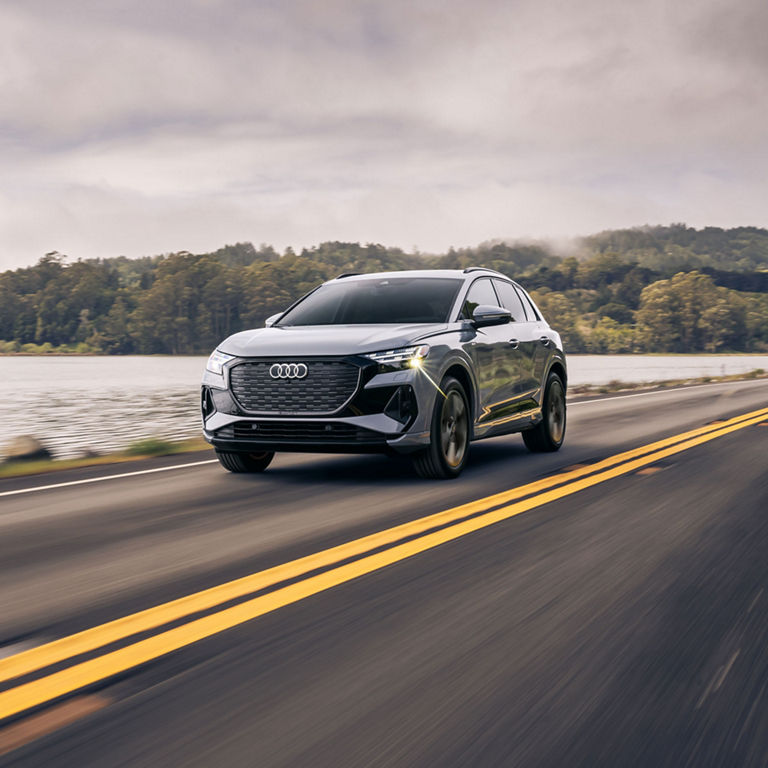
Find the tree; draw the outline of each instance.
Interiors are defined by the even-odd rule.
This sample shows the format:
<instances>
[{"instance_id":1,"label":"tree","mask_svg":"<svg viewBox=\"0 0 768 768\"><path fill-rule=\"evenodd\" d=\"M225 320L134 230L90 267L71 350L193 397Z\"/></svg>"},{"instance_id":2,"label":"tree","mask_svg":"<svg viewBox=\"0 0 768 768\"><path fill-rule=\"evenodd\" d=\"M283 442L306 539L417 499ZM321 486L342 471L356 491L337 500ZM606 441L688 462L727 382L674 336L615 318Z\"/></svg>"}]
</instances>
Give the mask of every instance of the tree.
<instances>
[{"instance_id":1,"label":"tree","mask_svg":"<svg viewBox=\"0 0 768 768\"><path fill-rule=\"evenodd\" d=\"M579 310L575 302L563 293L550 291L546 289L531 292L532 296L546 318L560 333L566 352L585 352L585 345L583 336L578 327Z\"/></svg>"},{"instance_id":2,"label":"tree","mask_svg":"<svg viewBox=\"0 0 768 768\"><path fill-rule=\"evenodd\" d=\"M634 329L628 325L624 325L609 317L603 317L592 330L587 341L588 351L594 353L606 353L611 354L628 353L636 351L635 334Z\"/></svg>"},{"instance_id":3,"label":"tree","mask_svg":"<svg viewBox=\"0 0 768 768\"><path fill-rule=\"evenodd\" d=\"M738 347L746 336L745 307L737 295L727 289L715 286L711 278L695 271L688 273L678 273L670 279L658 281L642 290L640 306L636 316L640 335L647 349L655 351L678 352L709 351Z\"/></svg>"},{"instance_id":4,"label":"tree","mask_svg":"<svg viewBox=\"0 0 768 768\"><path fill-rule=\"evenodd\" d=\"M129 311L125 300L122 296L118 296L112 306L102 325L102 349L109 354L126 354L132 352L134 347L129 331Z\"/></svg>"}]
</instances>

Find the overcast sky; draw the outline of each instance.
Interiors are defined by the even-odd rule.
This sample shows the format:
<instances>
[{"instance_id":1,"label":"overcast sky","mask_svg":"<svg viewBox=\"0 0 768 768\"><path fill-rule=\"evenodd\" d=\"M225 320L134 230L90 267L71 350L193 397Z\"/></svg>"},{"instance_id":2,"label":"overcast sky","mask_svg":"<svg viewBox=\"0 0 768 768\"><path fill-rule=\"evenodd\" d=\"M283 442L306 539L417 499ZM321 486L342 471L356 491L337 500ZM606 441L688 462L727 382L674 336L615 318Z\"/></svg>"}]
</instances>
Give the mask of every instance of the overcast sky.
<instances>
[{"instance_id":1,"label":"overcast sky","mask_svg":"<svg viewBox=\"0 0 768 768\"><path fill-rule=\"evenodd\" d=\"M30 264L52 249L76 258L210 250L241 239L297 248L332 239L375 242L434 252L496 238L563 237L615 227L683 221L693 226L768 225L768 4L763 0L587 0L476 0L470 1L259 0L0 0L0 269Z\"/></svg>"}]
</instances>

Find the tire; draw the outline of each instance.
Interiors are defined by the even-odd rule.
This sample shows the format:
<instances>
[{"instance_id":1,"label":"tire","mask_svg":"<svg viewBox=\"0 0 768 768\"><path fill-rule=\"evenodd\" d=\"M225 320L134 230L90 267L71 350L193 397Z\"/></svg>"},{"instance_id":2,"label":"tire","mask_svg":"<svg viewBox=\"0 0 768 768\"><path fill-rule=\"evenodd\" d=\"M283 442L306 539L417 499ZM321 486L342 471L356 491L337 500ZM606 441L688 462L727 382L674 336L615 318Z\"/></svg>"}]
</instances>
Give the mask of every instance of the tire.
<instances>
[{"instance_id":1,"label":"tire","mask_svg":"<svg viewBox=\"0 0 768 768\"><path fill-rule=\"evenodd\" d=\"M466 392L461 384L452 377L444 377L440 387L445 396L437 395L432 416L430 430L430 446L413 456L413 464L418 476L429 479L451 479L459 476L465 464L469 450L470 432L470 410Z\"/></svg>"},{"instance_id":2,"label":"tire","mask_svg":"<svg viewBox=\"0 0 768 768\"><path fill-rule=\"evenodd\" d=\"M562 380L557 373L551 372L548 377L544 396L542 412L542 419L537 426L522 433L524 443L530 452L553 452L559 450L564 440L566 425L566 410L565 391Z\"/></svg>"},{"instance_id":3,"label":"tire","mask_svg":"<svg viewBox=\"0 0 768 768\"><path fill-rule=\"evenodd\" d=\"M259 473L264 471L271 462L274 457L274 452L250 453L230 452L220 451L216 450L216 456L222 467L231 472L236 473Z\"/></svg>"}]
</instances>

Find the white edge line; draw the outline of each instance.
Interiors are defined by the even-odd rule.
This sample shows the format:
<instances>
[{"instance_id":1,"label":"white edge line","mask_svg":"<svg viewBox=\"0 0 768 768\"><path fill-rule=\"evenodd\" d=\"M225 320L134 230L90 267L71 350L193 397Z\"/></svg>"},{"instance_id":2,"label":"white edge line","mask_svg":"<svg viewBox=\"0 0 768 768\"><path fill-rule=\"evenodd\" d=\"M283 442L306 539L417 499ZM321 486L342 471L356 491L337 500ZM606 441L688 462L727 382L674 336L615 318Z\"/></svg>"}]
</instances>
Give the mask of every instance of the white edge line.
<instances>
[{"instance_id":1,"label":"white edge line","mask_svg":"<svg viewBox=\"0 0 768 768\"><path fill-rule=\"evenodd\" d=\"M725 382L720 382L656 390L648 392L643 392L596 399L587 399L576 402L568 403L568 408L580 405L605 402L622 399L663 394L686 390L685 391L702 388L713 388L719 386L734 385L754 383L760 379L756 380Z\"/></svg>"},{"instance_id":2,"label":"white edge line","mask_svg":"<svg viewBox=\"0 0 768 768\"><path fill-rule=\"evenodd\" d=\"M9 496L32 492L59 488L103 481L160 472L193 467L217 462L216 458L208 460L198 461L184 464L123 473L46 485L1 492L0 497Z\"/></svg>"},{"instance_id":3,"label":"white edge line","mask_svg":"<svg viewBox=\"0 0 768 768\"><path fill-rule=\"evenodd\" d=\"M10 496L39 491L123 478L147 474L186 468L208 464L216 463L218 459L212 459L178 465L123 473L41 486L37 486L9 491L0 492L0 497ZM665 389L649 392L644 392L597 399L589 399L568 404L570 408L580 405L598 403L629 398L671 393L677 391L747 383L754 383L753 381L723 382Z\"/></svg>"}]
</instances>

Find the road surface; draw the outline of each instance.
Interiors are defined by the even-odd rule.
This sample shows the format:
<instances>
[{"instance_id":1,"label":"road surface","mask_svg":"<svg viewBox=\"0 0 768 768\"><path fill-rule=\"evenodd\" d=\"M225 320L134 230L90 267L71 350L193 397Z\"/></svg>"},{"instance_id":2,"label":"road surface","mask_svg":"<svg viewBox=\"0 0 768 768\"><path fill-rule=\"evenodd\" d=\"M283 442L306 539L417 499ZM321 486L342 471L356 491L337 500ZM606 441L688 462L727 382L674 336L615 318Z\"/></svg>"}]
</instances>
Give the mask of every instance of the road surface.
<instances>
[{"instance_id":1,"label":"road surface","mask_svg":"<svg viewBox=\"0 0 768 768\"><path fill-rule=\"evenodd\" d=\"M0 482L0 764L18 766L766 766L768 757L768 382L754 381L571 402L565 447L558 454L528 455L518 435L474 444L465 474L451 482L419 480L404 461L372 456L283 455L261 476L233 476L220 469L205 453Z\"/></svg>"}]
</instances>

